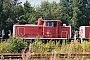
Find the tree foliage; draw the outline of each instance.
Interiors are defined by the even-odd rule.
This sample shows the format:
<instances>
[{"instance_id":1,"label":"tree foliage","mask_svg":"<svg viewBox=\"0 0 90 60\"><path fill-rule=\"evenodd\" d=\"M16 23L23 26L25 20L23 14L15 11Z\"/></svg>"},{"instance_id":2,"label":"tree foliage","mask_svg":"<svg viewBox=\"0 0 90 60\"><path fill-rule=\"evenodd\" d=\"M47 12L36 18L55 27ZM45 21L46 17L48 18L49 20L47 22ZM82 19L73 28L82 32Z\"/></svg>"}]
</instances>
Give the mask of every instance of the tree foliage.
<instances>
[{"instance_id":1,"label":"tree foliage","mask_svg":"<svg viewBox=\"0 0 90 60\"><path fill-rule=\"evenodd\" d=\"M43 19L48 19L46 20L50 19L53 20L57 20L57 19L62 21L64 23L68 25L72 26L72 30L74 31L79 29L79 27L83 25L85 26L89 25L90 17L90 1L88 0L60 0L57 4L55 1L51 2L46 1L42 1L41 4L36 6L37 7L31 6L30 2L26 1L22 6L21 3L19 0L0 0L0 32L3 28L5 31L6 36L8 34L8 30L11 30L11 32L13 31L12 28L13 28L13 24L17 23L17 22L21 24L28 24L32 23L32 24L36 23L36 21L39 17L43 17Z\"/></svg>"}]
</instances>

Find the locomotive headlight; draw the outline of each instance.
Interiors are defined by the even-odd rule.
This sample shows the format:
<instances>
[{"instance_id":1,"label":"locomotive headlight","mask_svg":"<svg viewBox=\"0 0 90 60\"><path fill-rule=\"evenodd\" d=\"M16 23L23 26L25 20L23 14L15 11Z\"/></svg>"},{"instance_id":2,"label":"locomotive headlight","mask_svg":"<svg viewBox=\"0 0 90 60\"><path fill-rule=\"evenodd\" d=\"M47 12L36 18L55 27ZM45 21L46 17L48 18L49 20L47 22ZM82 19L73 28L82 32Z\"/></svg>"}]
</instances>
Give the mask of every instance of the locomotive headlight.
<instances>
[{"instance_id":1,"label":"locomotive headlight","mask_svg":"<svg viewBox=\"0 0 90 60\"><path fill-rule=\"evenodd\" d=\"M50 30L48 30L47 29L46 34L50 34Z\"/></svg>"}]
</instances>

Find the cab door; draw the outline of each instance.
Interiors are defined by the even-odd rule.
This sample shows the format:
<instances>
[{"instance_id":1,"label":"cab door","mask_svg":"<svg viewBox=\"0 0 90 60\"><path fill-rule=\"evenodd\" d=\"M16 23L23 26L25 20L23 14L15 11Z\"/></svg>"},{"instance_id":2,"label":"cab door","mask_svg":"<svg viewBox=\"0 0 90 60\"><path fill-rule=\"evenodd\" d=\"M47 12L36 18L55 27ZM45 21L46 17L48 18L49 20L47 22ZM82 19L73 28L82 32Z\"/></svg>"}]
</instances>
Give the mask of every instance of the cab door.
<instances>
[{"instance_id":1,"label":"cab door","mask_svg":"<svg viewBox=\"0 0 90 60\"><path fill-rule=\"evenodd\" d=\"M58 26L57 21L46 21L45 23L44 21L43 32L44 37L49 38L58 38Z\"/></svg>"},{"instance_id":2,"label":"cab door","mask_svg":"<svg viewBox=\"0 0 90 60\"><path fill-rule=\"evenodd\" d=\"M19 26L18 28L17 26L16 32L16 36L23 37L25 34L25 27L23 26Z\"/></svg>"},{"instance_id":3,"label":"cab door","mask_svg":"<svg viewBox=\"0 0 90 60\"><path fill-rule=\"evenodd\" d=\"M46 21L44 22L43 31L43 36L46 38L53 38L53 25L51 21Z\"/></svg>"},{"instance_id":4,"label":"cab door","mask_svg":"<svg viewBox=\"0 0 90 60\"><path fill-rule=\"evenodd\" d=\"M58 28L57 21L54 21L53 24L53 36L54 38L58 38Z\"/></svg>"}]
</instances>

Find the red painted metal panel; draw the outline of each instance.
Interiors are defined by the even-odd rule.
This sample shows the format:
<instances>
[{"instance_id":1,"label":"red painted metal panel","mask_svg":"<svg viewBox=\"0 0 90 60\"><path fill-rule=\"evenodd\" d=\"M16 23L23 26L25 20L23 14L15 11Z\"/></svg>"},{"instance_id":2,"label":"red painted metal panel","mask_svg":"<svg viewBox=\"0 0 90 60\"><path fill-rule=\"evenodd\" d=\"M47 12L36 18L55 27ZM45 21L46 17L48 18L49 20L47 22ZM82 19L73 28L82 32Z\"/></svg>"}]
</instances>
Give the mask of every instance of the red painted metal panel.
<instances>
[{"instance_id":1,"label":"red painted metal panel","mask_svg":"<svg viewBox=\"0 0 90 60\"><path fill-rule=\"evenodd\" d=\"M38 26L25 26L25 31L26 29L25 34L37 34L38 36Z\"/></svg>"},{"instance_id":2,"label":"red painted metal panel","mask_svg":"<svg viewBox=\"0 0 90 60\"><path fill-rule=\"evenodd\" d=\"M24 26L16 26L15 29L16 27L15 32L15 36L18 37L23 37L25 33L25 29Z\"/></svg>"},{"instance_id":3,"label":"red painted metal panel","mask_svg":"<svg viewBox=\"0 0 90 60\"><path fill-rule=\"evenodd\" d=\"M53 27L53 36L54 38L58 38L58 27Z\"/></svg>"},{"instance_id":4,"label":"red painted metal panel","mask_svg":"<svg viewBox=\"0 0 90 60\"><path fill-rule=\"evenodd\" d=\"M41 26L43 25L39 26L39 35L43 35L43 26Z\"/></svg>"},{"instance_id":5,"label":"red painted metal panel","mask_svg":"<svg viewBox=\"0 0 90 60\"><path fill-rule=\"evenodd\" d=\"M37 37L39 33L38 32L38 26L25 26L25 30L26 28L25 33L26 38L31 38L29 37L33 38L31 37L36 38L36 35Z\"/></svg>"},{"instance_id":6,"label":"red painted metal panel","mask_svg":"<svg viewBox=\"0 0 90 60\"><path fill-rule=\"evenodd\" d=\"M25 31L25 28L23 27L19 27L18 30L18 34L24 35Z\"/></svg>"},{"instance_id":7,"label":"red painted metal panel","mask_svg":"<svg viewBox=\"0 0 90 60\"><path fill-rule=\"evenodd\" d=\"M63 26L59 28L59 37L64 38L70 38L70 27Z\"/></svg>"},{"instance_id":8,"label":"red painted metal panel","mask_svg":"<svg viewBox=\"0 0 90 60\"><path fill-rule=\"evenodd\" d=\"M90 38L90 26L86 27L85 28L85 36L86 38Z\"/></svg>"},{"instance_id":9,"label":"red painted metal panel","mask_svg":"<svg viewBox=\"0 0 90 60\"><path fill-rule=\"evenodd\" d=\"M44 30L43 34L45 38L52 38L53 36L53 31L52 27L43 27L44 29L42 30Z\"/></svg>"},{"instance_id":10,"label":"red painted metal panel","mask_svg":"<svg viewBox=\"0 0 90 60\"><path fill-rule=\"evenodd\" d=\"M44 34L45 38L58 38L58 32L57 27L51 27L53 26L49 27L42 27L44 28L43 31L44 29Z\"/></svg>"},{"instance_id":11,"label":"red painted metal panel","mask_svg":"<svg viewBox=\"0 0 90 60\"><path fill-rule=\"evenodd\" d=\"M43 37L42 26L38 26L26 25L19 25L15 26L15 36L17 37L30 38L36 38L37 36L42 37Z\"/></svg>"}]
</instances>

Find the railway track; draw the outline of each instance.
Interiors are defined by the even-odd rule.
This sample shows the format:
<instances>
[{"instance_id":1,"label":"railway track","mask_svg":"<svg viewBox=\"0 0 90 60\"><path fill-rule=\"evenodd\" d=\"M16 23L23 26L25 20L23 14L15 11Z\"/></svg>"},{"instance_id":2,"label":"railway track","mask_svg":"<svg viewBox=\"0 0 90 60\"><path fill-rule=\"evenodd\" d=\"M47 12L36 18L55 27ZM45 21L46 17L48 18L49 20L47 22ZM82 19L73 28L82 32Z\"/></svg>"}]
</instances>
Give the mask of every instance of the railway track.
<instances>
[{"instance_id":1,"label":"railway track","mask_svg":"<svg viewBox=\"0 0 90 60\"><path fill-rule=\"evenodd\" d=\"M0 60L1 58L8 59L17 59L22 58L21 55L21 53L0 53Z\"/></svg>"},{"instance_id":2,"label":"railway track","mask_svg":"<svg viewBox=\"0 0 90 60\"><path fill-rule=\"evenodd\" d=\"M90 53L79 53L75 54L77 53L69 54L63 54L65 53L59 54L49 54L51 53L45 54L36 53L30 57L33 57L31 58L37 59L38 57L38 59L42 58L46 59L44 58L50 58L51 56L54 57L65 58L69 58L67 57L72 58L78 58L83 57L89 59L90 59ZM0 60L1 58L8 59L22 59L22 54L20 53L0 53Z\"/></svg>"}]
</instances>

